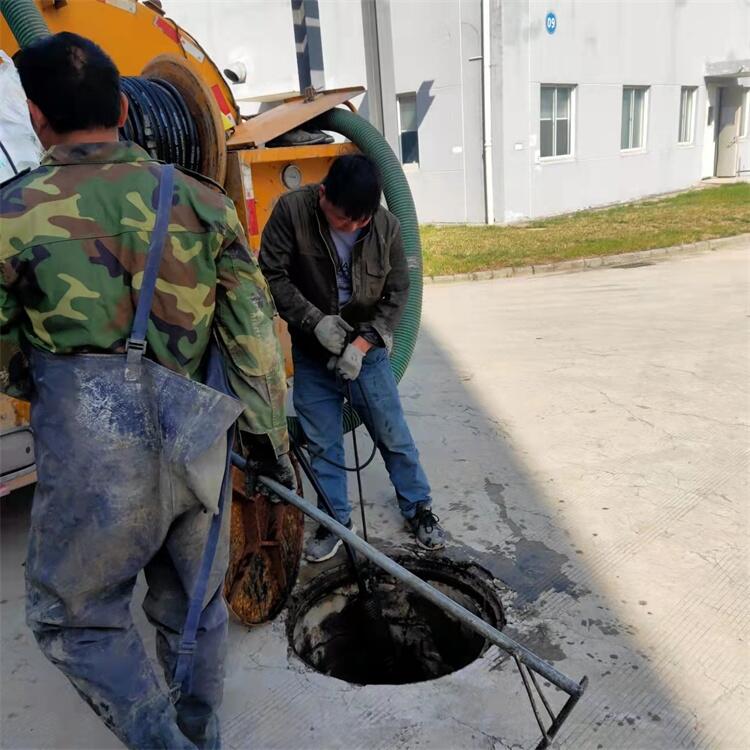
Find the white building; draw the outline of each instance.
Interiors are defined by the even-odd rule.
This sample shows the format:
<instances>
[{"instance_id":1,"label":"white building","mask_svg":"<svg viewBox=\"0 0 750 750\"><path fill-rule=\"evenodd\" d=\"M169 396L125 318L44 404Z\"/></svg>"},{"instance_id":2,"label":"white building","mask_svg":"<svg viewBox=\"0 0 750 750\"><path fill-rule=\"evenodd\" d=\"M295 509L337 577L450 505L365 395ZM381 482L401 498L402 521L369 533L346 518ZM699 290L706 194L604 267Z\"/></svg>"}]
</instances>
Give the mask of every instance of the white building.
<instances>
[{"instance_id":1,"label":"white building","mask_svg":"<svg viewBox=\"0 0 750 750\"><path fill-rule=\"evenodd\" d=\"M685 188L709 176L750 176L750 4L745 0L371 0L268 0L264 2L193 2L166 0L166 10L201 40L222 68L243 59L248 71L247 83L236 85L235 93L249 112L270 95L299 89L293 22L304 23L292 4L306 9L311 59L314 83L330 88L360 84L369 86L361 111L377 123L404 161L422 222L506 222L577 210Z\"/></svg>"}]
</instances>

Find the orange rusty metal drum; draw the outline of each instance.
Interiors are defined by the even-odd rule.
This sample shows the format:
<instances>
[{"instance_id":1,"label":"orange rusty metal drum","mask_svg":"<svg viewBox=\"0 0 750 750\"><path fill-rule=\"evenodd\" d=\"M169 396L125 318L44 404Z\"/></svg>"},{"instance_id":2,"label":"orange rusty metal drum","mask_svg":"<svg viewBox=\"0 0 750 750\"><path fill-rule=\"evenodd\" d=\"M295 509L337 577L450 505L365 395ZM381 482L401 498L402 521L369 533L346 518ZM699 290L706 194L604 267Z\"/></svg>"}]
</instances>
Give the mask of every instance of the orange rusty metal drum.
<instances>
[{"instance_id":1,"label":"orange rusty metal drum","mask_svg":"<svg viewBox=\"0 0 750 750\"><path fill-rule=\"evenodd\" d=\"M246 624L259 624L274 618L284 606L296 582L302 551L304 516L299 510L285 503L272 503L261 493L249 498L245 492L244 473L233 467L233 484L231 522L230 560L225 582L225 596L231 612ZM297 470L299 487L301 482Z\"/></svg>"}]
</instances>

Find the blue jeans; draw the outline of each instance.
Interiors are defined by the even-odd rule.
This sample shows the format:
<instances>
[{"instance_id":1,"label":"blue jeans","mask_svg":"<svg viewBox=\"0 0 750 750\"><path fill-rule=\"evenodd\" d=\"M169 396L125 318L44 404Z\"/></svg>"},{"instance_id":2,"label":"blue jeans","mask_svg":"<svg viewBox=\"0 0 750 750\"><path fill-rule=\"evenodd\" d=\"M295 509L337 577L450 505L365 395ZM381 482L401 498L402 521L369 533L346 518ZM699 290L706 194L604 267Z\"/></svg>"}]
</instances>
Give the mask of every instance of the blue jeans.
<instances>
[{"instance_id":1,"label":"blue jeans","mask_svg":"<svg viewBox=\"0 0 750 750\"><path fill-rule=\"evenodd\" d=\"M401 513L407 520L416 514L418 504L431 505L430 486L419 460L419 455L404 416L396 384L385 349L378 347L370 350L365 357L360 375L351 385L353 404L381 454L396 492ZM339 521L344 524L350 520L351 507L347 495L347 477L345 471L330 464L324 458L341 465L345 463L343 436L343 405L347 386L321 362L295 348L293 352L294 368L293 403L310 448L312 468L329 498Z\"/></svg>"}]
</instances>

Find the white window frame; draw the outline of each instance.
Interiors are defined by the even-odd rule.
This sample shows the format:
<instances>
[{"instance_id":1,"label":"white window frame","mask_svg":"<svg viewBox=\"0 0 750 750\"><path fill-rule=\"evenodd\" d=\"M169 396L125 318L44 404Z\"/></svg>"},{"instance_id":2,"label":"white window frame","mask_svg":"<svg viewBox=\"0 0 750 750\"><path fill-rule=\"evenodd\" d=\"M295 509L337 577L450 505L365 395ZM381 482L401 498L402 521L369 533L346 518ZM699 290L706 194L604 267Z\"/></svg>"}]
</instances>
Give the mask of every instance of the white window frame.
<instances>
[{"instance_id":1,"label":"white window frame","mask_svg":"<svg viewBox=\"0 0 750 750\"><path fill-rule=\"evenodd\" d=\"M419 127L414 131L404 131L402 126L401 107L402 109L401 101L407 97L413 97L415 104L415 111L418 106L418 99L416 91L407 91L396 94L396 102L398 133L399 155L399 160L404 171L417 170L421 167L421 157L419 133ZM402 149L402 136L403 132L415 132L417 135L417 142L418 158L416 162L412 162L404 163Z\"/></svg>"},{"instance_id":2,"label":"white window frame","mask_svg":"<svg viewBox=\"0 0 750 750\"><path fill-rule=\"evenodd\" d=\"M539 161L543 163L565 161L571 161L575 159L575 139L576 131L575 127L576 115L576 92L577 86L574 84L541 84L539 88L540 96L539 116L538 120L539 124ZM553 121L553 150L556 150L557 132L556 124L557 120L556 114L557 108L557 89L567 89L569 96L569 110L568 114L569 128L568 136L569 146L569 153L557 155L541 156L541 93L543 89L554 89L553 108L552 123Z\"/></svg>"},{"instance_id":3,"label":"white window frame","mask_svg":"<svg viewBox=\"0 0 750 750\"><path fill-rule=\"evenodd\" d=\"M678 131L678 145L683 146L690 146L695 144L695 125L697 109L696 103L697 101L697 87L693 86L682 86L680 90L679 110ZM683 104L685 100L689 102L689 119L686 124L688 129L687 137L686 141L682 139L683 113ZM687 100L683 96L687 93Z\"/></svg>"},{"instance_id":4,"label":"white window frame","mask_svg":"<svg viewBox=\"0 0 750 750\"><path fill-rule=\"evenodd\" d=\"M741 139L745 139L750 138L750 88L746 87L743 91L741 110L739 137Z\"/></svg>"},{"instance_id":5,"label":"white window frame","mask_svg":"<svg viewBox=\"0 0 750 750\"><path fill-rule=\"evenodd\" d=\"M622 89L623 93L627 88L635 91L639 90L644 92L641 129L642 137L642 143L637 146L622 147L621 133L622 121L620 118L620 150L621 154L638 154L646 151L648 142L648 130L650 98L650 87L641 85L623 85ZM635 97L633 95L631 107L631 114L634 107ZM632 126L630 134L632 139ZM621 98L621 109L622 107L622 96ZM622 110L620 114L622 116Z\"/></svg>"}]
</instances>

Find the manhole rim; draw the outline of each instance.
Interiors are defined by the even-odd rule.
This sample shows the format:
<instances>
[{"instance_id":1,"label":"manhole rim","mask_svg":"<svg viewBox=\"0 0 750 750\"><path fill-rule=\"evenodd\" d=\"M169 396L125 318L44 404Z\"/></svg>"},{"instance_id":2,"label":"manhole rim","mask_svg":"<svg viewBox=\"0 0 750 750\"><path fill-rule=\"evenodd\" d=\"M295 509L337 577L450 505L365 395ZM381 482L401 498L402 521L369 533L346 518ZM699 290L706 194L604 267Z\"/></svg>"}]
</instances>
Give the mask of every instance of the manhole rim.
<instances>
[{"instance_id":1,"label":"manhole rim","mask_svg":"<svg viewBox=\"0 0 750 750\"><path fill-rule=\"evenodd\" d=\"M323 571L294 591L285 609L285 621L284 626L287 642L287 655L290 664L306 672L353 687L401 688L428 685L460 675L467 670L475 668L493 648L494 644L485 639L478 654L466 664L446 674L424 680L401 683L357 683L321 671L307 661L295 649L295 632L298 624L321 599L334 593L335 589L354 585L348 564L342 563ZM448 557L405 553L401 550L391 554L392 559L417 575L452 587L471 597L480 606L481 616L485 619L489 608L492 615L489 623L501 631L507 626L507 618L501 596L506 590L505 586L488 570L474 560L457 561ZM383 578L390 578L386 572L382 571ZM440 580L441 575L450 580Z\"/></svg>"}]
</instances>

